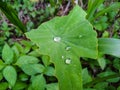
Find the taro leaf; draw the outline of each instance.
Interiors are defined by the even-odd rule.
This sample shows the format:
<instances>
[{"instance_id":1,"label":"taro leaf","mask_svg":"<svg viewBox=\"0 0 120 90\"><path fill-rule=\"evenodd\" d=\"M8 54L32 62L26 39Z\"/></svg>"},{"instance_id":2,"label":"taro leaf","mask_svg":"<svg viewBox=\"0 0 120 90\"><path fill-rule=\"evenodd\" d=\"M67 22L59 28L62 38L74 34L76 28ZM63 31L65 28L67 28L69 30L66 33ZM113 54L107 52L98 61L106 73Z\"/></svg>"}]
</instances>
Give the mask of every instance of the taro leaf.
<instances>
[{"instance_id":1,"label":"taro leaf","mask_svg":"<svg viewBox=\"0 0 120 90\"><path fill-rule=\"evenodd\" d=\"M81 69L79 58L80 56L83 57L96 58L97 56L97 42L96 33L93 29L92 25L85 19L86 14L80 7L76 5L73 10L72 10L68 16L58 17L55 18L41 25L35 30L29 31L31 32L26 33L26 35L28 38L39 46L40 52L41 54L50 56L51 63L52 62L53 62L55 66L56 75L58 79L59 85L59 89L62 90L82 90Z\"/></svg>"},{"instance_id":2,"label":"taro leaf","mask_svg":"<svg viewBox=\"0 0 120 90\"><path fill-rule=\"evenodd\" d=\"M5 67L5 69L3 71L3 75L8 82L12 87L15 85L17 77L17 73L14 67L10 66L9 66Z\"/></svg>"},{"instance_id":3,"label":"taro leaf","mask_svg":"<svg viewBox=\"0 0 120 90\"><path fill-rule=\"evenodd\" d=\"M3 48L2 53L2 57L6 64L9 64L13 62L13 59L14 55L12 50L8 44L6 43Z\"/></svg>"}]
</instances>

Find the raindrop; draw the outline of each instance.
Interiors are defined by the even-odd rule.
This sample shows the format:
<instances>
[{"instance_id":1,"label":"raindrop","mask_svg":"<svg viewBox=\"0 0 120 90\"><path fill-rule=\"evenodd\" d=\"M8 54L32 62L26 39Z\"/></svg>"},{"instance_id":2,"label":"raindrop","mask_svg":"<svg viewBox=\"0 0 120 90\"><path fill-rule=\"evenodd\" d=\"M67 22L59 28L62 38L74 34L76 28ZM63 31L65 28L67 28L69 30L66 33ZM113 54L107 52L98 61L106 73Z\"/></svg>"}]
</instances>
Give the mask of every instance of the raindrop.
<instances>
[{"instance_id":1,"label":"raindrop","mask_svg":"<svg viewBox=\"0 0 120 90\"><path fill-rule=\"evenodd\" d=\"M71 59L67 58L69 59L66 59L65 62L66 64L70 64L71 63Z\"/></svg>"},{"instance_id":2,"label":"raindrop","mask_svg":"<svg viewBox=\"0 0 120 90\"><path fill-rule=\"evenodd\" d=\"M62 59L64 59L64 56L62 56Z\"/></svg>"},{"instance_id":3,"label":"raindrop","mask_svg":"<svg viewBox=\"0 0 120 90\"><path fill-rule=\"evenodd\" d=\"M56 42L60 42L61 40L61 38L59 37L54 37L54 41Z\"/></svg>"},{"instance_id":4,"label":"raindrop","mask_svg":"<svg viewBox=\"0 0 120 90\"><path fill-rule=\"evenodd\" d=\"M71 49L71 47L66 47L66 49L67 51Z\"/></svg>"},{"instance_id":5,"label":"raindrop","mask_svg":"<svg viewBox=\"0 0 120 90\"><path fill-rule=\"evenodd\" d=\"M83 37L81 36L83 35L79 35L79 38Z\"/></svg>"}]
</instances>

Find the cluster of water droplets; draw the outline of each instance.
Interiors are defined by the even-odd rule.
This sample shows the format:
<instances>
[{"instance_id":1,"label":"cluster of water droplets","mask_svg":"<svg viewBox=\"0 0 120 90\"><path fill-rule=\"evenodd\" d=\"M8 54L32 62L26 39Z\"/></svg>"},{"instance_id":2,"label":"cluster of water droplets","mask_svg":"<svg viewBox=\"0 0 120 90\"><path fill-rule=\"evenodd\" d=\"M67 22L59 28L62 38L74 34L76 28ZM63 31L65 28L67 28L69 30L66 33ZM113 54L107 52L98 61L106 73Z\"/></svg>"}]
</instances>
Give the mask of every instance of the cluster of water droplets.
<instances>
[{"instance_id":1,"label":"cluster of water droplets","mask_svg":"<svg viewBox=\"0 0 120 90\"><path fill-rule=\"evenodd\" d=\"M61 58L66 60L65 61L66 64L71 64L71 59L69 58L64 59L66 58L64 57L66 56L62 56ZM54 37L54 41L56 42L60 42L61 41L61 37ZM68 46L64 49L67 51L68 51L72 48L69 46ZM77 36L80 38L83 36L81 35Z\"/></svg>"}]
</instances>

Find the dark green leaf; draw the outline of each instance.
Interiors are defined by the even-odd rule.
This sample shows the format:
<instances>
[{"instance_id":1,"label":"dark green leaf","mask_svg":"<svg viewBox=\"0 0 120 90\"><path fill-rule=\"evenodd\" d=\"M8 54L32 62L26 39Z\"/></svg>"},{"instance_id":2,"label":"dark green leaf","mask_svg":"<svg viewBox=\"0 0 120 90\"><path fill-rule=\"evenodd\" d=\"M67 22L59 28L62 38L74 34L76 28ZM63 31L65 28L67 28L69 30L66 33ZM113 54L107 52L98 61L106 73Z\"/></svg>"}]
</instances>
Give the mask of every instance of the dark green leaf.
<instances>
[{"instance_id":1,"label":"dark green leaf","mask_svg":"<svg viewBox=\"0 0 120 90\"><path fill-rule=\"evenodd\" d=\"M8 83L4 82L0 83L0 90L7 90L8 86L9 86Z\"/></svg>"}]
</instances>

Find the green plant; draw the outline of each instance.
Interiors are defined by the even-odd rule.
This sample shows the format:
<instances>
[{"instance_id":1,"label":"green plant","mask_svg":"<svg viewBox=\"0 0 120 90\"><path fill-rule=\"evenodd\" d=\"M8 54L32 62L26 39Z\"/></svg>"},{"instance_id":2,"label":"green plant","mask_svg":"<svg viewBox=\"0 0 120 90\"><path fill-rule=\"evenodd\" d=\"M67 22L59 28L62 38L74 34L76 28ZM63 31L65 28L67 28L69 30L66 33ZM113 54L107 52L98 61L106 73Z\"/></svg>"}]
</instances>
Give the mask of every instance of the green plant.
<instances>
[{"instance_id":1,"label":"green plant","mask_svg":"<svg viewBox=\"0 0 120 90\"><path fill-rule=\"evenodd\" d=\"M3 46L1 61L0 59L0 89L3 90L9 89L16 90L24 90L22 89L31 90L46 90L44 89L51 90L83 90L81 89L88 90L115 90L120 88L118 85L116 86L113 84L115 83L119 84L120 76L119 72L120 54L120 48L119 50L120 43L119 39L108 38L109 36L109 31L106 31L107 28L114 24L111 24L119 11L118 9L120 4L119 2L112 3L110 7L105 7L104 0L96 1L98 0L89 0L88 2L87 15L77 4L74 8L69 14L68 16L57 17L51 20L40 25L38 28L24 34L33 42L25 40L9 43L14 45L9 45L6 43L3 48L4 40L1 44L1 50ZM32 5L36 5L29 2L30 1L23 0L24 4L25 2L23 9L25 9L24 13L28 13L34 18L38 12L33 13L34 9L33 10ZM6 26L8 25L3 23L2 28L6 32L5 39L7 36L8 40L11 33L9 32L10 28ZM62 4L61 0L56 2L49 0L50 3L53 9L55 9L57 5L54 4ZM118 38L117 32L119 27L119 18L114 25L115 34ZM97 33L93 30L93 26L97 31L102 32L102 38L98 35L99 38L97 38ZM49 14L49 11L46 12L47 8L51 9L51 7L46 7L44 16ZM31 29L31 25L27 25L27 29ZM18 4L19 7L17 8L18 12L21 6ZM30 3L30 7L25 6ZM43 21L46 19L44 17ZM110 36L112 37L114 35L114 34ZM14 6L14 8L16 7L18 6ZM112 10L116 9L116 11ZM89 20L91 23L90 25ZM20 27L22 26L17 26Z\"/></svg>"},{"instance_id":2,"label":"green plant","mask_svg":"<svg viewBox=\"0 0 120 90\"><path fill-rule=\"evenodd\" d=\"M97 41L97 37L95 31L93 31L92 26L85 18L86 13L78 6L75 6L74 8L68 16L61 17L57 17L52 20L42 24L43 25L39 26L37 30L33 30L30 32L26 33L26 34L28 38L39 46L40 52L41 54L50 56L50 61L54 63L55 65L56 72L56 76L57 76L60 88L60 90L82 90L82 76L81 72L82 68L80 66L79 58L82 57L94 58L94 59L98 58L98 52L104 54L109 54L114 55L119 57L119 51L117 48L119 47L114 47L110 44L112 43L117 46L119 46L120 45L119 43L120 41L116 39L110 39L112 40L106 39L99 39L99 44ZM117 74L117 78L119 75L120 74ZM99 45L99 50L98 47L98 43Z\"/></svg>"}]
</instances>

